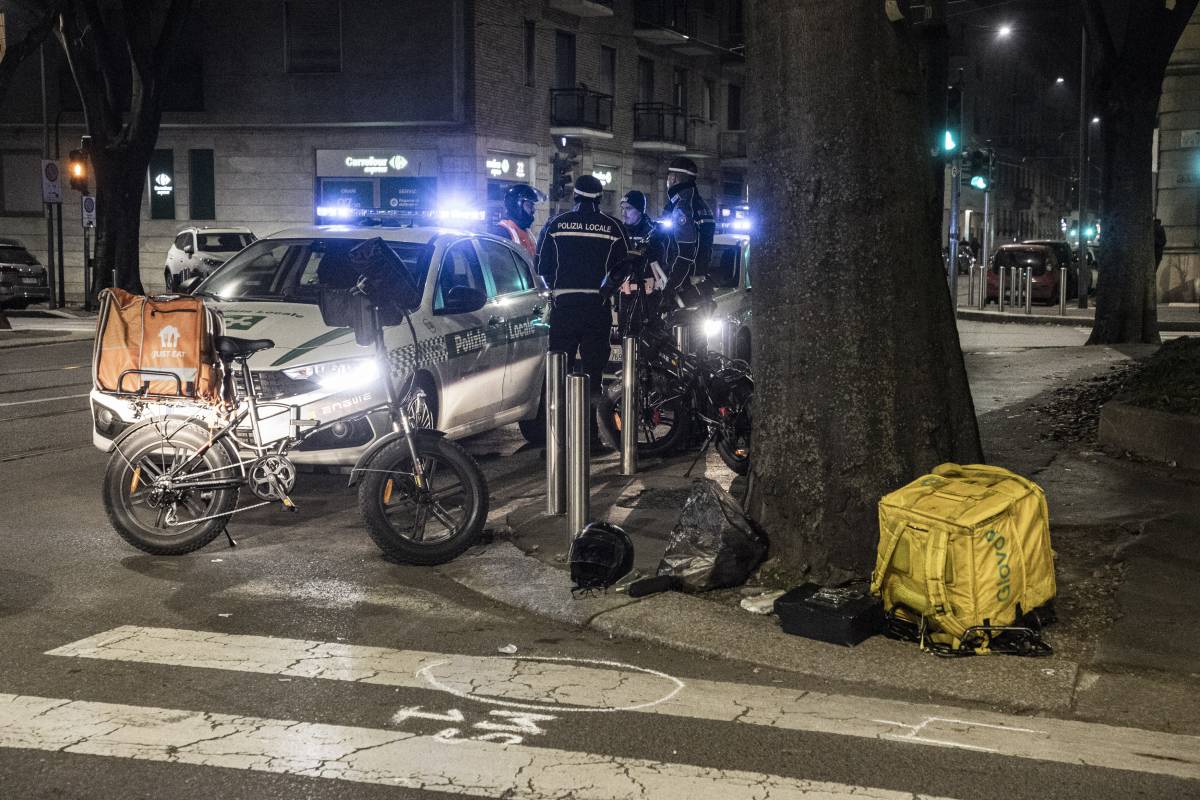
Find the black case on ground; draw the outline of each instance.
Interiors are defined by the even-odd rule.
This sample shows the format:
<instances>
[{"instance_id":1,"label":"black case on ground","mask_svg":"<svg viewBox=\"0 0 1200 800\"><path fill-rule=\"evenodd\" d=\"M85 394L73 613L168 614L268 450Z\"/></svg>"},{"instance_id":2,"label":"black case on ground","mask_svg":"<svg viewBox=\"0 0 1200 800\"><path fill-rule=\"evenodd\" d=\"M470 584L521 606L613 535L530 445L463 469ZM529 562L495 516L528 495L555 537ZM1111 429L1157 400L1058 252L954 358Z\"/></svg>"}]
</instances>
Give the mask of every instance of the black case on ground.
<instances>
[{"instance_id":1,"label":"black case on ground","mask_svg":"<svg viewBox=\"0 0 1200 800\"><path fill-rule=\"evenodd\" d=\"M852 646L880 632L883 624L882 606L880 600L860 591L844 589L825 589L813 583L806 583L787 592L775 601L774 609L785 632L829 643Z\"/></svg>"}]
</instances>

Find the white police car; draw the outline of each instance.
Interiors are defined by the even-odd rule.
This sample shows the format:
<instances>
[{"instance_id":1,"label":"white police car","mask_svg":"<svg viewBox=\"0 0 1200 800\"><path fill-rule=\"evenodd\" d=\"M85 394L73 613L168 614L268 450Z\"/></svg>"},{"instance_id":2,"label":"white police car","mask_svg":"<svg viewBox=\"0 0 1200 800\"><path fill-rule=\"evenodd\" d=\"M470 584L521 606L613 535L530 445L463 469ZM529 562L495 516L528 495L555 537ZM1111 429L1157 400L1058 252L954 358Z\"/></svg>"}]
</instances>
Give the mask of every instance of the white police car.
<instances>
[{"instance_id":1,"label":"white police car","mask_svg":"<svg viewBox=\"0 0 1200 800\"><path fill-rule=\"evenodd\" d=\"M360 241L380 236L400 258L423 291L422 305L411 314L417 341L404 324L386 330L391 379L398 384L415 371L418 393L409 409L418 425L435 427L454 439L519 421L526 436L535 439L543 432L539 416L545 345L545 301L539 296L527 257L512 244L489 235L435 227L310 226L282 231L252 243L200 284L194 292L222 312L226 335L273 340L275 347L256 353L249 361L258 393L271 405L264 408L266 440L286 435L292 407L300 407L300 418L328 422L380 404L385 399L371 348L357 346L352 329L326 327L320 314L318 286L336 286L357 278L345 256ZM298 464L338 466L353 465L369 441L388 430L386 413L337 424L311 436L289 455ZM131 404L119 398L93 391L94 444L104 451L135 420ZM470 297L480 302L458 303L448 295L456 287L455 298ZM166 403L163 413L181 413Z\"/></svg>"}]
</instances>

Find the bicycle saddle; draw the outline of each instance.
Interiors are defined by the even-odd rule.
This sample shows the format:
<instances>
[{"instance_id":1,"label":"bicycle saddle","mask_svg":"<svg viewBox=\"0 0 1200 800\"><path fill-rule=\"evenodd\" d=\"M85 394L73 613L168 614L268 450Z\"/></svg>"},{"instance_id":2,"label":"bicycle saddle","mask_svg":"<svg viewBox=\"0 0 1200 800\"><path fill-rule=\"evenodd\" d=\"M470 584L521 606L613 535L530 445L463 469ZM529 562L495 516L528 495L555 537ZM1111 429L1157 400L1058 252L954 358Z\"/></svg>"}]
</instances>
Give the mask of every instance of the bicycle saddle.
<instances>
[{"instance_id":1,"label":"bicycle saddle","mask_svg":"<svg viewBox=\"0 0 1200 800\"><path fill-rule=\"evenodd\" d=\"M226 336L215 336L214 341L220 358L226 361L241 357L247 357L256 352L274 347L273 339L244 339Z\"/></svg>"}]
</instances>

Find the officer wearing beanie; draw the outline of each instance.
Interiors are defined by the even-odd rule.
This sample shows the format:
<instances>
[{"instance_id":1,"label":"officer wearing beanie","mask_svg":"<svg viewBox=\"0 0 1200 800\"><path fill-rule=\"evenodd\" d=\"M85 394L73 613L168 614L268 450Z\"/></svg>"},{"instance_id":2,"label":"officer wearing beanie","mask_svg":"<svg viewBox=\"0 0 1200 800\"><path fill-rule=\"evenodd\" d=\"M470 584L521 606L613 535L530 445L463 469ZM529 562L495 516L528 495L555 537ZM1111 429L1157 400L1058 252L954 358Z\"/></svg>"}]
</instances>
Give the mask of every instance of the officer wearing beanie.
<instances>
[{"instance_id":1,"label":"officer wearing beanie","mask_svg":"<svg viewBox=\"0 0 1200 800\"><path fill-rule=\"evenodd\" d=\"M491 232L499 237L510 239L528 253L531 260L536 257L536 248L534 240L529 230L534 221L534 206L540 199L538 191L527 184L520 184L507 189L504 198L504 214Z\"/></svg>"},{"instance_id":2,"label":"officer wearing beanie","mask_svg":"<svg viewBox=\"0 0 1200 800\"><path fill-rule=\"evenodd\" d=\"M667 176L668 200L663 216L670 220L669 234L672 246L669 254L668 291L674 294L694 277L707 277L716 223L710 208L700 195L695 182L698 171L695 161L679 156L670 162Z\"/></svg>"},{"instance_id":3,"label":"officer wearing beanie","mask_svg":"<svg viewBox=\"0 0 1200 800\"><path fill-rule=\"evenodd\" d=\"M592 393L600 391L602 374L610 352L609 334L612 323L610 305L601 298L600 289L608 271L629 255L627 239L619 221L599 210L599 202L603 189L598 179L588 174L577 178L574 185L575 204L571 210L555 217L542 230L537 247L536 270L549 288L553 300L549 321L549 349L567 352L569 371L578 362L590 379Z\"/></svg>"},{"instance_id":4,"label":"officer wearing beanie","mask_svg":"<svg viewBox=\"0 0 1200 800\"><path fill-rule=\"evenodd\" d=\"M619 207L626 233L634 247L642 252L646 272L634 280L628 281L621 287L620 306L620 326L622 333L635 334L640 330L641 323L658 313L660 294L666 283L668 239L657 227L654 221L646 214L647 198L641 191L631 190L622 197ZM632 317L636 309L640 311L637 318ZM641 297L636 296L640 290Z\"/></svg>"}]
</instances>

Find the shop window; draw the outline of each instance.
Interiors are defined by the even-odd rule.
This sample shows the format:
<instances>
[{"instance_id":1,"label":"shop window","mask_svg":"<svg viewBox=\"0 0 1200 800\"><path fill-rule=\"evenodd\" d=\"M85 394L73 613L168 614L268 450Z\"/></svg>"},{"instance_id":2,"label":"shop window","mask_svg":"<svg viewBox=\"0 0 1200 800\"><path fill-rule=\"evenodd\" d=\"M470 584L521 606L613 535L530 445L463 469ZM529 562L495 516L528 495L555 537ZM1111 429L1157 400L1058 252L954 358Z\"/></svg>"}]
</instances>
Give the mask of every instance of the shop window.
<instances>
[{"instance_id":1,"label":"shop window","mask_svg":"<svg viewBox=\"0 0 1200 800\"><path fill-rule=\"evenodd\" d=\"M215 203L214 151L209 149L191 149L189 153L189 217L195 220L216 220Z\"/></svg>"},{"instance_id":2,"label":"shop window","mask_svg":"<svg viewBox=\"0 0 1200 800\"><path fill-rule=\"evenodd\" d=\"M0 151L0 214L7 216L41 216L43 212L41 185L41 157L39 151Z\"/></svg>"},{"instance_id":3,"label":"shop window","mask_svg":"<svg viewBox=\"0 0 1200 800\"><path fill-rule=\"evenodd\" d=\"M286 45L285 52L285 72L295 74L339 73L342 67L341 22L341 0L285 0L284 7Z\"/></svg>"}]
</instances>

